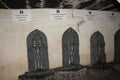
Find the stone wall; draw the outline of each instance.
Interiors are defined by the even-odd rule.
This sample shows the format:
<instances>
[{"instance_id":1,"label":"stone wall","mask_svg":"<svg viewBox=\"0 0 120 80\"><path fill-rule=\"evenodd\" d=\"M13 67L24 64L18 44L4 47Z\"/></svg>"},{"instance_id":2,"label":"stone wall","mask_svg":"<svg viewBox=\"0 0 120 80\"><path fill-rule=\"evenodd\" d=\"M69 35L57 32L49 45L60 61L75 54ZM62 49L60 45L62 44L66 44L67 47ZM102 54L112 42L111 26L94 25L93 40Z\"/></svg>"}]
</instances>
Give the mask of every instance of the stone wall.
<instances>
[{"instance_id":1,"label":"stone wall","mask_svg":"<svg viewBox=\"0 0 120 80\"><path fill-rule=\"evenodd\" d=\"M65 17L63 19L53 20L51 18L51 13L51 9L36 9L29 10L31 15L31 20L29 21L24 21L22 22L18 21L14 21L13 16L13 11L16 11L14 10L5 10L1 9L0 12L0 80L17 80L19 75L23 74L24 72L28 71L28 63L26 38L33 30L37 29L41 31L46 35L48 43L48 51L49 65L50 69L63 66L62 61L62 38L63 34L67 29L71 27L72 28L76 31L79 37L79 48L80 64L83 65L90 65L90 39L93 33L97 31L101 32L104 37L105 42L105 46L106 62L110 62L114 60L114 38L115 34L120 28L120 16L119 12L107 12L103 11L104 12L96 11L92 11L91 10L92 14L88 14L91 13L87 10L83 10L69 9L60 10L65 13ZM56 11L56 9L53 9L52 11ZM111 15L114 13L114 17Z\"/></svg>"}]
</instances>

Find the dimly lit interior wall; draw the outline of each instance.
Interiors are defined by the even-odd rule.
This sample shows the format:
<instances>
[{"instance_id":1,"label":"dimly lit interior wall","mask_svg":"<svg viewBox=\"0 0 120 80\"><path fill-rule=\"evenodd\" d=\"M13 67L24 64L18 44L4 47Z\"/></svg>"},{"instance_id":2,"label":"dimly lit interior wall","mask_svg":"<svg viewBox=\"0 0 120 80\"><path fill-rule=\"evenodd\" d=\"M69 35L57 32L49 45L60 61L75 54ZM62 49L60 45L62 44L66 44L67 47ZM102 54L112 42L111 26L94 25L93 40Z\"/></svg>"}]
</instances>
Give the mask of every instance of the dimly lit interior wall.
<instances>
[{"instance_id":1,"label":"dimly lit interior wall","mask_svg":"<svg viewBox=\"0 0 120 80\"><path fill-rule=\"evenodd\" d=\"M103 12L97 11L92 11L91 10L92 14L88 14L91 13L87 10L77 10L75 9L71 10L65 9L61 11L65 12L65 18L63 19L55 20L51 20L51 14L50 16L51 9L39 9L33 10L35 9L30 10L31 12L31 21L19 22L21 21L15 22L14 21L12 17L12 11L14 10L2 10L1 8L0 13L0 80L16 80L18 79L18 75L20 75L27 71L28 71L27 51L27 48L26 39L30 32L31 32L36 29L40 30L41 31L47 36L48 46L49 64L51 69L52 68L61 67L62 65L62 36L65 31L70 27L71 27L78 33L79 37L79 50L80 60L80 64L85 65L90 65L90 39L93 33L95 33L97 31L101 32L103 34L105 41L105 52L107 60L107 62L110 62L114 60L114 38L115 34L120 28L120 14L117 12L109 12L101 11ZM114 13L113 17L112 14L112 13Z\"/></svg>"}]
</instances>

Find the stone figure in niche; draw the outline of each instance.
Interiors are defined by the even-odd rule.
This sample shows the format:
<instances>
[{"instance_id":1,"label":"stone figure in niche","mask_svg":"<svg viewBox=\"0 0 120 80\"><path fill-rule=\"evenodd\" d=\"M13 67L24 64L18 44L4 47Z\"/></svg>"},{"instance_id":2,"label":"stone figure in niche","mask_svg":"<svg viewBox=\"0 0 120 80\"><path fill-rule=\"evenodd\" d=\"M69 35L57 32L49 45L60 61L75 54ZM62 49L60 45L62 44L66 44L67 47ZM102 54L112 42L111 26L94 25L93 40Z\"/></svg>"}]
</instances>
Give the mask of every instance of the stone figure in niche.
<instances>
[{"instance_id":1,"label":"stone figure in niche","mask_svg":"<svg viewBox=\"0 0 120 80\"><path fill-rule=\"evenodd\" d=\"M67 41L67 45L66 45L68 49L69 57L69 64L74 64L74 59L73 61L74 57L74 47L73 38L69 37L68 37Z\"/></svg>"},{"instance_id":2,"label":"stone figure in niche","mask_svg":"<svg viewBox=\"0 0 120 80\"><path fill-rule=\"evenodd\" d=\"M101 50L100 44L99 46L98 44L97 49L98 53L96 59L98 62L100 60Z\"/></svg>"},{"instance_id":3,"label":"stone figure in niche","mask_svg":"<svg viewBox=\"0 0 120 80\"><path fill-rule=\"evenodd\" d=\"M62 40L62 51L63 55L62 53L63 59L63 69L65 70L69 70L78 69L80 67L79 64L79 59L80 61L79 54L79 42L78 35L74 29L70 28L66 30L63 35Z\"/></svg>"},{"instance_id":4,"label":"stone figure in niche","mask_svg":"<svg viewBox=\"0 0 120 80\"><path fill-rule=\"evenodd\" d=\"M91 40L91 64L104 63L105 63L106 59L105 50L105 46L104 48L105 44L103 35L99 32L98 31L92 35Z\"/></svg>"},{"instance_id":5,"label":"stone figure in niche","mask_svg":"<svg viewBox=\"0 0 120 80\"><path fill-rule=\"evenodd\" d=\"M34 40L33 43L34 53L35 61L35 65L36 69L42 69L42 53L43 55L42 50L42 46L43 48L41 40L38 41Z\"/></svg>"},{"instance_id":6,"label":"stone figure in niche","mask_svg":"<svg viewBox=\"0 0 120 80\"><path fill-rule=\"evenodd\" d=\"M55 73L49 69L48 53L47 40L47 38L44 33L36 29L37 30L32 31L28 36L27 39L27 43L28 59L28 65L29 71L24 74L19 76L19 79L22 80L40 80L40 78L41 78L52 75Z\"/></svg>"},{"instance_id":7,"label":"stone figure in niche","mask_svg":"<svg viewBox=\"0 0 120 80\"><path fill-rule=\"evenodd\" d=\"M97 52L96 61L98 62L102 62L101 60L102 52L102 48L101 50L102 46L98 45L96 47Z\"/></svg>"},{"instance_id":8,"label":"stone figure in niche","mask_svg":"<svg viewBox=\"0 0 120 80\"><path fill-rule=\"evenodd\" d=\"M30 33L27 39L27 43L28 53L28 66L30 71L34 71L39 69L40 71L40 69L45 70L49 69L48 55L47 44L47 39L44 33L38 30L34 30L34 31Z\"/></svg>"}]
</instances>

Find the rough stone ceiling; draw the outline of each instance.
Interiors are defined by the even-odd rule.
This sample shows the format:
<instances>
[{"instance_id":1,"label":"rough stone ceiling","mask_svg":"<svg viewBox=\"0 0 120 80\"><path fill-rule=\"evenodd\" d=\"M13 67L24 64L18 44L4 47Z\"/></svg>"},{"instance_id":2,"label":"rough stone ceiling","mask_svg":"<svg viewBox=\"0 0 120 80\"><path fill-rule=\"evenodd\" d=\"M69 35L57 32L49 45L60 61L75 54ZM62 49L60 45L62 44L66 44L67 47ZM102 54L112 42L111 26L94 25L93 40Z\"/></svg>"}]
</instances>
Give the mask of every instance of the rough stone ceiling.
<instances>
[{"instance_id":1,"label":"rough stone ceiling","mask_svg":"<svg viewBox=\"0 0 120 80\"><path fill-rule=\"evenodd\" d=\"M55 8L70 9L81 9L90 10L94 10L109 11L120 11L120 4L116 1L118 0L0 0L0 8L3 9L28 9L43 8Z\"/></svg>"}]
</instances>

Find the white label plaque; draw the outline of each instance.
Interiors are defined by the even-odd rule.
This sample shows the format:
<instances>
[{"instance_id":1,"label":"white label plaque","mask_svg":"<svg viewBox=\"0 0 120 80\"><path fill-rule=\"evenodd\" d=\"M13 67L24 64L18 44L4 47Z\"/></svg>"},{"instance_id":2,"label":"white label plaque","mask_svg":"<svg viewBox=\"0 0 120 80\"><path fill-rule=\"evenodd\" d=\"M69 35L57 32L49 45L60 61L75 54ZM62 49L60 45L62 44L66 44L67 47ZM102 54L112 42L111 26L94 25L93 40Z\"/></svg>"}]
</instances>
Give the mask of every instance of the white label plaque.
<instances>
[{"instance_id":1,"label":"white label plaque","mask_svg":"<svg viewBox=\"0 0 120 80\"><path fill-rule=\"evenodd\" d=\"M66 14L65 10L56 9L52 9L51 11L50 9L50 19L53 20L61 20L66 19Z\"/></svg>"},{"instance_id":2,"label":"white label plaque","mask_svg":"<svg viewBox=\"0 0 120 80\"><path fill-rule=\"evenodd\" d=\"M89 11L86 15L86 19L89 20L94 20L95 18L95 13L93 11Z\"/></svg>"},{"instance_id":3,"label":"white label plaque","mask_svg":"<svg viewBox=\"0 0 120 80\"><path fill-rule=\"evenodd\" d=\"M31 21L31 11L29 10L12 10L12 14L13 22L22 22Z\"/></svg>"},{"instance_id":4,"label":"white label plaque","mask_svg":"<svg viewBox=\"0 0 120 80\"><path fill-rule=\"evenodd\" d=\"M116 21L117 17L115 13L110 13L109 15L110 21Z\"/></svg>"}]
</instances>

